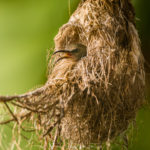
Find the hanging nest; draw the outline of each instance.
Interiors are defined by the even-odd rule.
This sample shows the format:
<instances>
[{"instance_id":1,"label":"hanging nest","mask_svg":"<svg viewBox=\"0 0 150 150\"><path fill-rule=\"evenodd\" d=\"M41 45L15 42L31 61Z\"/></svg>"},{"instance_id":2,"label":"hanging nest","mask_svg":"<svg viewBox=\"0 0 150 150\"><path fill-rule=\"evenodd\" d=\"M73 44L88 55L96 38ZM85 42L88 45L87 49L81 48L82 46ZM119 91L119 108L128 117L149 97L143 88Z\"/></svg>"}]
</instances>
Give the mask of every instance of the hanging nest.
<instances>
[{"instance_id":1,"label":"hanging nest","mask_svg":"<svg viewBox=\"0 0 150 150\"><path fill-rule=\"evenodd\" d=\"M44 138L48 137L50 141L53 140L56 145L58 136L59 137L66 140L70 143L86 145L87 146L92 143L100 144L114 138L119 135L127 129L130 123L134 121L138 110L144 103L144 89L145 83L144 60L141 50L139 37L134 22L134 10L129 0L83 0L80 4L67 23L61 27L55 38L55 49L66 49L67 46L73 44L81 44L85 46L87 51L87 55L78 61L71 61L67 59L60 59L62 56L58 54L55 57L53 62L59 59L60 61L58 63L53 63L53 68L48 76L48 80L44 86L40 88L23 95L11 96L0 96L0 102L4 102L13 117L12 119L2 122L3 124L10 121L17 121L20 126L22 122L32 120L34 125L35 130L41 130ZM8 102L22 109L16 114L12 112L7 104Z\"/></svg>"}]
</instances>

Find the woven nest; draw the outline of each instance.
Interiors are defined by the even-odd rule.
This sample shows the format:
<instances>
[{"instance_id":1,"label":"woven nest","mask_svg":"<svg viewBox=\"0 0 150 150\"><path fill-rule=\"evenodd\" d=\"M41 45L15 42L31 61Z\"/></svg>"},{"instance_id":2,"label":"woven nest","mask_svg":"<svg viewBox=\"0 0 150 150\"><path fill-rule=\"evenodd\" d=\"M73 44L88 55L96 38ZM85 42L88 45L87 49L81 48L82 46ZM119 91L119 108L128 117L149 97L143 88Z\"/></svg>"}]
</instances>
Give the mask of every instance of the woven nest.
<instances>
[{"instance_id":1,"label":"woven nest","mask_svg":"<svg viewBox=\"0 0 150 150\"><path fill-rule=\"evenodd\" d=\"M140 42L134 23L134 12L130 0L86 0L80 3L77 9L73 14L67 24L62 26L55 38L55 49L65 49L67 45L76 44L81 44L85 46L88 54L77 62L71 62L67 59L63 59L53 66L48 77L48 80L44 86L36 90L23 95L8 97L0 97L0 102L10 102L14 105L21 108L19 115L12 114L17 117L12 120L31 120L32 116L39 116L34 118L32 122L36 122L35 129L40 129L44 135L44 137L51 135L50 139L56 140L58 136L69 141L69 143L88 145L91 143L95 143L100 144L106 141L114 138L126 130L131 122L135 119L137 111L144 104L144 88L145 84L144 59L142 53L141 54ZM54 60L59 59L60 55L57 55ZM53 136L52 129L55 133L55 137Z\"/></svg>"}]
</instances>

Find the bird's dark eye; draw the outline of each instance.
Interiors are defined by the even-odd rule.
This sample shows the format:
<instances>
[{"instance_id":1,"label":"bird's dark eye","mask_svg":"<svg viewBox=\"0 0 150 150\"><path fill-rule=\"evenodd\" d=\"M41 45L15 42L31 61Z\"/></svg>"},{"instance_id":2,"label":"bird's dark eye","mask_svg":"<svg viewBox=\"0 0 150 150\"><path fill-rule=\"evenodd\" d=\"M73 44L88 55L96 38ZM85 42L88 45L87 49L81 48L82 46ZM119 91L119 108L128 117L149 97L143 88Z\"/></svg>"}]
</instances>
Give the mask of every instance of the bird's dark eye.
<instances>
[{"instance_id":1,"label":"bird's dark eye","mask_svg":"<svg viewBox=\"0 0 150 150\"><path fill-rule=\"evenodd\" d=\"M74 49L70 51L73 53L78 53L79 51L79 49Z\"/></svg>"}]
</instances>

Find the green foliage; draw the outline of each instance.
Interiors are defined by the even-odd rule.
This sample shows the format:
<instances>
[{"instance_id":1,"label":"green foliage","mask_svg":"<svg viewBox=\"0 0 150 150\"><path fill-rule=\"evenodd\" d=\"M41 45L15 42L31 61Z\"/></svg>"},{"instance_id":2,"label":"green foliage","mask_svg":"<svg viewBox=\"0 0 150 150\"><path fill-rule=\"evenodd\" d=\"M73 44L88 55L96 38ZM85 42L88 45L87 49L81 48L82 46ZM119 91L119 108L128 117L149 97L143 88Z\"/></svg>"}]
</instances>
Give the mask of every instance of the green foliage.
<instances>
[{"instance_id":1,"label":"green foliage","mask_svg":"<svg viewBox=\"0 0 150 150\"><path fill-rule=\"evenodd\" d=\"M15 0L17 1L0 1L0 70L0 94L9 94L22 93L32 88L36 85L43 84L46 79L46 54L47 50L54 46L53 39L57 32L60 26L68 21L69 15L68 0L54 0L56 1L46 0L41 1L33 0L25 0L21 1ZM71 1L70 8L73 12L73 10L77 4L77 1Z\"/></svg>"}]
</instances>

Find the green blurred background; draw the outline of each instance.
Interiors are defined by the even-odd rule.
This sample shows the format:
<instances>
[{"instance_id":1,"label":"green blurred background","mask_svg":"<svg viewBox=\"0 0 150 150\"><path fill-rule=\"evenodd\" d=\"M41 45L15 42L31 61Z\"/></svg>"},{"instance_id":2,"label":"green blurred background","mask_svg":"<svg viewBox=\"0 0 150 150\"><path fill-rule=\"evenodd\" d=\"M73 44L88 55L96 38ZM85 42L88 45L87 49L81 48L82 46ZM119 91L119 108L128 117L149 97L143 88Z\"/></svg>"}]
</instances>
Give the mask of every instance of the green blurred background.
<instances>
[{"instance_id":1,"label":"green blurred background","mask_svg":"<svg viewBox=\"0 0 150 150\"><path fill-rule=\"evenodd\" d=\"M0 0L0 95L7 95L18 94L23 93L42 84L46 81L46 68L47 64L46 57L48 50L54 47L53 39L61 25L67 22L71 12L73 12L77 5L79 0L59 0ZM145 57L147 61L149 61L150 55L150 1L146 0L134 0L133 3L136 9L137 25L142 43L142 49ZM132 150L150 150L150 110L148 107L144 107L139 113L137 117L137 133L134 138L132 146L129 148ZM149 93L147 89L147 99L150 99ZM2 141L0 138L0 142Z\"/></svg>"}]
</instances>

